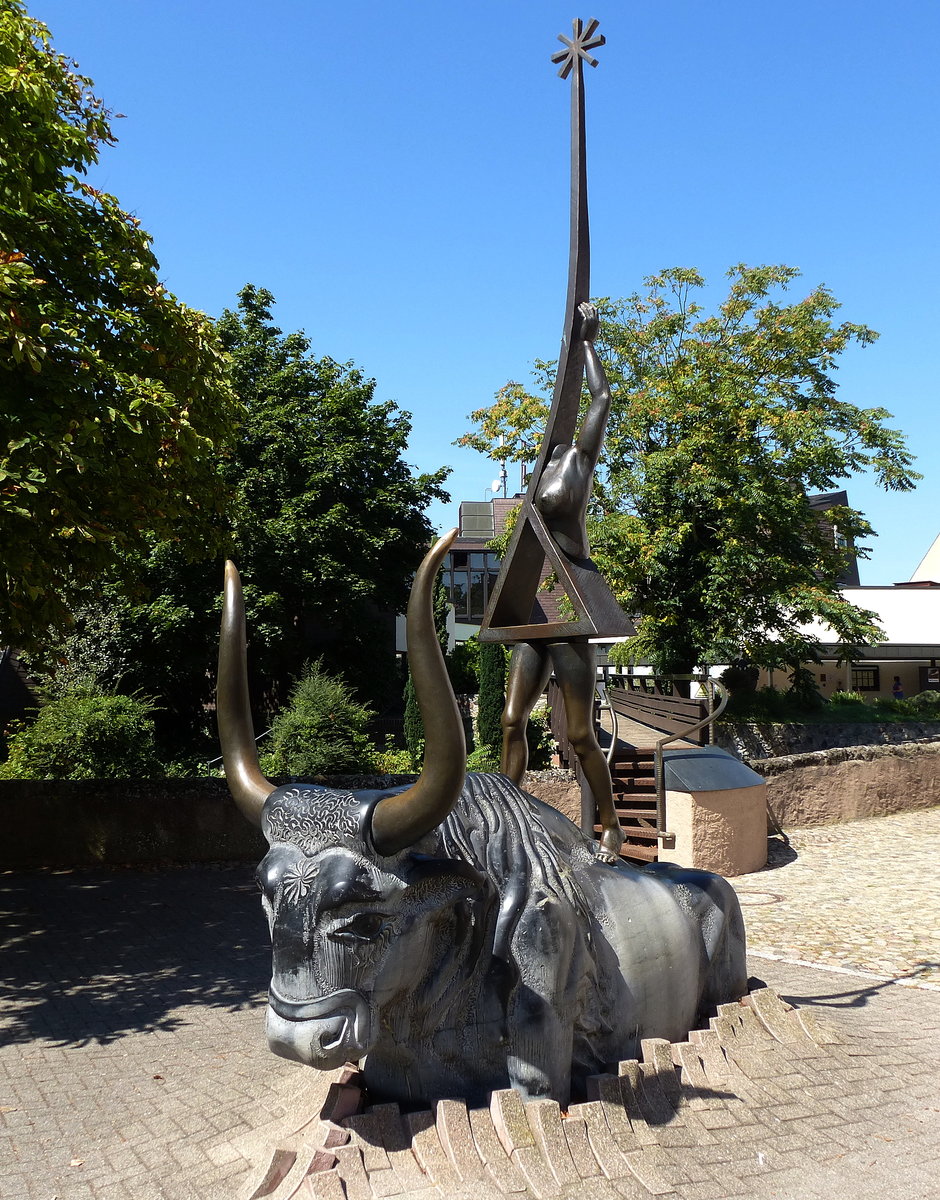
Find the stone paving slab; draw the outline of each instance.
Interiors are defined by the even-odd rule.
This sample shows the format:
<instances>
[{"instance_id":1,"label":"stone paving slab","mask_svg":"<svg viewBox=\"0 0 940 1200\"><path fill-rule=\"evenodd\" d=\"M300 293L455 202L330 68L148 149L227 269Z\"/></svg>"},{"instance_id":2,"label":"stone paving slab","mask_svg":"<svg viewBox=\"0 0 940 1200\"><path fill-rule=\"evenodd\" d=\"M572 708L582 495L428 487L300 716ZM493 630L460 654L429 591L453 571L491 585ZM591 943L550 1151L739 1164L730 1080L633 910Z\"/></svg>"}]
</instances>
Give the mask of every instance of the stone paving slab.
<instances>
[{"instance_id":1,"label":"stone paving slab","mask_svg":"<svg viewBox=\"0 0 940 1200\"><path fill-rule=\"evenodd\" d=\"M87 871L0 875L0 1198L13 1200L235 1200L258 1183L258 1163L287 1129L303 1147L323 1138L319 1118L329 1079L270 1055L263 1038L263 1005L269 967L267 932L249 867L140 871ZM829 949L841 972L782 961L785 956L809 962L817 951L816 883L785 884L810 844L793 837L799 857L778 869L734 881L739 888L775 892L781 940L761 921L773 904L746 907L756 951L749 968L796 1008L797 1025L778 1017L774 1032L741 1019L677 1053L684 1072L668 1079L660 1047L652 1047L646 1070L608 1078L597 1094L623 1097L629 1081L633 1110L602 1099L582 1105L561 1122L568 1149L547 1184L537 1168L558 1151L541 1108L531 1142L506 1156L491 1121L469 1113L472 1147L457 1111L419 1127L434 1130L441 1156L454 1168L454 1186L427 1185L409 1143L394 1141L375 1183L381 1194L406 1197L519 1196L536 1175L560 1195L598 1199L659 1194L702 1200L710 1196L923 1198L936 1196L940 1165L940 991L846 973L857 944L851 937L882 922L884 945L893 944L895 913L911 887L919 898L901 926L928 929L938 902L924 882L931 825L916 829L906 822L930 813L879 819L875 842L856 844L873 856L860 861L851 854L853 825L830 829L817 868L843 896L867 898L833 909ZM305 1178L295 1159L293 1185L299 1197L347 1198L355 1192L334 1167ZM893 961L907 982L918 982L918 945L899 941L902 951ZM473 1148L487 1168L480 1178L461 1180L455 1159L472 1175ZM755 1056L754 1039L770 1032L775 1053ZM365 1200L377 1194L365 1171L359 1178ZM667 1100L677 1116L663 1121ZM823 1054L807 1057L807 1041Z\"/></svg>"},{"instance_id":2,"label":"stone paving slab","mask_svg":"<svg viewBox=\"0 0 940 1200\"><path fill-rule=\"evenodd\" d=\"M772 837L768 868L732 879L745 914L749 951L854 971L867 971L883 977L940 985L940 808L787 832L789 846Z\"/></svg>"}]
</instances>

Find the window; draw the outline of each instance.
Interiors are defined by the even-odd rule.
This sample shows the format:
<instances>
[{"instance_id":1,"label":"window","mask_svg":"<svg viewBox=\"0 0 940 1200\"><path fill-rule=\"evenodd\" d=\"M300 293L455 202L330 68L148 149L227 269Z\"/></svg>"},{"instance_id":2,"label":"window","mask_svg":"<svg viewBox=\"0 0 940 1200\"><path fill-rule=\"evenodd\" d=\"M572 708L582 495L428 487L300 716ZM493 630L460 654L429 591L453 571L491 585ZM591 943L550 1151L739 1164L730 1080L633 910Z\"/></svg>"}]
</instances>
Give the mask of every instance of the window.
<instances>
[{"instance_id":1,"label":"window","mask_svg":"<svg viewBox=\"0 0 940 1200\"><path fill-rule=\"evenodd\" d=\"M484 588L484 572L480 570L471 570L470 575L470 616L473 621L482 621L486 604Z\"/></svg>"},{"instance_id":2,"label":"window","mask_svg":"<svg viewBox=\"0 0 940 1200\"><path fill-rule=\"evenodd\" d=\"M466 571L455 571L452 573L453 581L450 597L455 609L455 615L458 620L465 619L467 615L468 585L468 576Z\"/></svg>"},{"instance_id":3,"label":"window","mask_svg":"<svg viewBox=\"0 0 940 1200\"><path fill-rule=\"evenodd\" d=\"M852 668L852 689L861 692L880 691L880 667L858 668Z\"/></svg>"},{"instance_id":4,"label":"window","mask_svg":"<svg viewBox=\"0 0 940 1200\"><path fill-rule=\"evenodd\" d=\"M490 551L476 550L453 550L447 558L443 575L443 584L449 599L454 608L456 621L478 625L482 620L499 573L500 558Z\"/></svg>"}]
</instances>

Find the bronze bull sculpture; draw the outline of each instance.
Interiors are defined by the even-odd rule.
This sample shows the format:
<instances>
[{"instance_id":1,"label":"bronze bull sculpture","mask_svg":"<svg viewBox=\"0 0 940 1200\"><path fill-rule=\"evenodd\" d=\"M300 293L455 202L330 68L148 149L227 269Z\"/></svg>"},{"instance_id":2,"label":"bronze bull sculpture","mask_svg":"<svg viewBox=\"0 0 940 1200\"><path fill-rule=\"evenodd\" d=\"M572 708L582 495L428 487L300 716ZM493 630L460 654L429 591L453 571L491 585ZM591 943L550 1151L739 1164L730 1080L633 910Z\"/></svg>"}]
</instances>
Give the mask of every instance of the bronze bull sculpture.
<instances>
[{"instance_id":1,"label":"bronze bull sculpture","mask_svg":"<svg viewBox=\"0 0 940 1200\"><path fill-rule=\"evenodd\" d=\"M599 861L595 845L569 820L498 775L465 774L466 754L462 726L433 626L431 599L434 579L454 535L449 533L430 550L415 578L407 615L410 664L427 736L422 775L412 787L351 793L310 785L273 786L259 771L248 705L244 611L238 574L228 563L219 663L218 716L227 780L240 810L263 829L271 848L257 870L274 949L266 1032L273 1052L325 1070L360 1059L371 1095L412 1105L450 1096L481 1104L493 1089L515 1086L528 1098L551 1097L563 1105L584 1092L584 1080L611 1062L636 1055L640 1038L683 1039L705 1010L747 991L742 917L733 889L717 875L660 864L641 869Z\"/></svg>"}]
</instances>

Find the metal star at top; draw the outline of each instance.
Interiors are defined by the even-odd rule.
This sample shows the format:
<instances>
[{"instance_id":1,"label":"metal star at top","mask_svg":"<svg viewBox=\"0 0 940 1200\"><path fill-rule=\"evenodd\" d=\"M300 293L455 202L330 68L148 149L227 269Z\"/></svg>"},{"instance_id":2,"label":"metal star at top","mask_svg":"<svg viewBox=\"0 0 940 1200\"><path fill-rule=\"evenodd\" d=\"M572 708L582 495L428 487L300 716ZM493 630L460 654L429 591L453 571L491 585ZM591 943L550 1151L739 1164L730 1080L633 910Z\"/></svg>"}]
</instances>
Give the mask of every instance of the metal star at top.
<instances>
[{"instance_id":1,"label":"metal star at top","mask_svg":"<svg viewBox=\"0 0 940 1200\"><path fill-rule=\"evenodd\" d=\"M563 79L567 78L579 57L592 67L597 67L597 60L590 55L589 51L605 44L606 40L605 36L596 33L599 23L595 18L590 19L585 27L581 19L577 18L572 21L573 35L571 39L561 34L557 35L566 48L552 55L551 62L562 64L558 73Z\"/></svg>"}]
</instances>

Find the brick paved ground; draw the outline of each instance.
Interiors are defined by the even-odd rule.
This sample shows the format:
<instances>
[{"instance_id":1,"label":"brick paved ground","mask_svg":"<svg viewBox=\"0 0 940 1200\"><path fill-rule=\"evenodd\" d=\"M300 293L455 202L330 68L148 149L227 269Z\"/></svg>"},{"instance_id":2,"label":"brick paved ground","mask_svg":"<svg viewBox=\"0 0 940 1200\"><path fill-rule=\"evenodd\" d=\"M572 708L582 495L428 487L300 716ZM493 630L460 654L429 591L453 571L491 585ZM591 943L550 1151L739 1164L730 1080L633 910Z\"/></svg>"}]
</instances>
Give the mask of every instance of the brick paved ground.
<instances>
[{"instance_id":1,"label":"brick paved ground","mask_svg":"<svg viewBox=\"0 0 940 1200\"><path fill-rule=\"evenodd\" d=\"M213 1200L239 1196L252 1173L245 1155L318 1110L323 1085L318 1075L272 1057L264 1045L261 1014L268 967L267 937L249 867L141 872L71 872L0 875L3 1001L0 1005L0 1197L9 1200ZM689 1151L680 1149L681 1174L658 1182L685 1200L734 1195L798 1200L819 1196L924 1198L936 1196L940 1167L940 992L755 957L750 969L802 1010L821 1014L863 1054L854 1081L842 1073L834 1094L814 1097L810 1122L787 1126L763 1084L749 1101L755 1172L732 1177L717 1151L701 1180L688 1170ZM852 825L826 843L819 862L843 901L832 913L830 948L837 962L857 962L853 928L882 929L886 950L891 948L896 913L913 888L919 900L903 924L926 931L937 926L937 891L919 882L935 867L909 844L906 817L883 818L862 862L848 854ZM749 906L759 953L816 958L818 895L786 883L800 857L777 870L735 881L740 888L783 898ZM586 1198L646 1194L648 1190L592 1176L555 1193ZM889 959L898 974L914 971L920 945L905 941L900 957ZM770 925L758 923L771 908L787 937L777 945ZM887 854L896 830L911 855ZM664 1121L665 1141L682 1142L681 1130ZM809 844L793 836L797 854L810 856ZM481 1200L485 1193L476 1185L465 1192ZM463 1186L433 1194L458 1196ZM788 1080L799 1092L814 1085Z\"/></svg>"},{"instance_id":2,"label":"brick paved ground","mask_svg":"<svg viewBox=\"0 0 940 1200\"><path fill-rule=\"evenodd\" d=\"M733 880L746 916L750 950L816 963L940 985L940 807L928 810L789 832L789 847L772 838L769 868Z\"/></svg>"},{"instance_id":3,"label":"brick paved ground","mask_svg":"<svg viewBox=\"0 0 940 1200\"><path fill-rule=\"evenodd\" d=\"M157 1197L179 1200L235 1195L234 1178L248 1166L225 1142L284 1112L287 1086L298 1078L291 1065L270 1055L263 1038L263 1005L269 965L268 937L250 867L146 872L70 872L0 875L3 1001L0 1010L0 1195L6 1200L124 1200Z\"/></svg>"}]
</instances>

